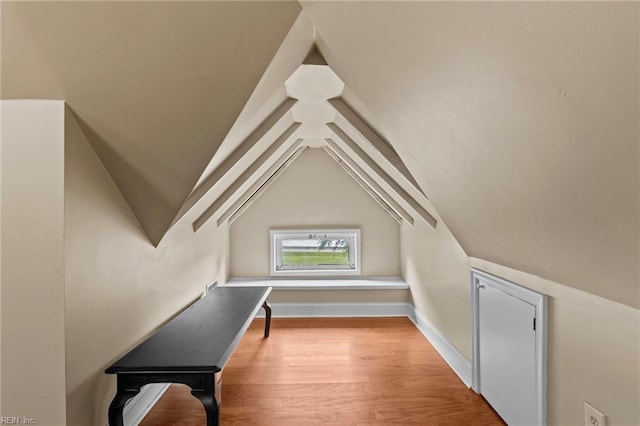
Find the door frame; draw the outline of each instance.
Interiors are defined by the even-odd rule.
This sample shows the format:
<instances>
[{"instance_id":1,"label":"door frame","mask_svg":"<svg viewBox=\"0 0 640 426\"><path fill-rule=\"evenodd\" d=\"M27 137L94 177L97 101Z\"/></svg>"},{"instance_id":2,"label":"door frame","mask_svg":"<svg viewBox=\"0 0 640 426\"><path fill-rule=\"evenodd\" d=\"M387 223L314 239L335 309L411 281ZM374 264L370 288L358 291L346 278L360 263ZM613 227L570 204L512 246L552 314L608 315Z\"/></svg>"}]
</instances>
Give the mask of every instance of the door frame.
<instances>
[{"instance_id":1,"label":"door frame","mask_svg":"<svg viewBox=\"0 0 640 426\"><path fill-rule=\"evenodd\" d=\"M471 268L470 279L472 331L472 388L476 393L481 394L480 372L479 311L479 293L480 285L486 285L512 296L532 305L536 308L536 330L535 343L536 349L535 358L536 368L537 424L543 426L547 424L547 401L546 397L547 391L547 296L490 274L475 268Z\"/></svg>"}]
</instances>

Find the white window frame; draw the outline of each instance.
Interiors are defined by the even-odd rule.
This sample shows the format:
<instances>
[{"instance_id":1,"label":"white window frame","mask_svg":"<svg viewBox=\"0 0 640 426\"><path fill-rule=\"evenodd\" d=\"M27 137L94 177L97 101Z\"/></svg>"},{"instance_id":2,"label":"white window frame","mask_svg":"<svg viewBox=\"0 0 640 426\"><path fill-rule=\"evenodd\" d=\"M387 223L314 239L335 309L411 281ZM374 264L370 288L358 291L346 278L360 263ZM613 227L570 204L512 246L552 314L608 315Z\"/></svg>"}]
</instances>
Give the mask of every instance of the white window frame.
<instances>
[{"instance_id":1,"label":"white window frame","mask_svg":"<svg viewBox=\"0 0 640 426\"><path fill-rule=\"evenodd\" d=\"M340 276L361 275L361 234L360 229L318 229L277 230L279 229L270 230L270 276ZM350 241L349 248L349 259L354 259L354 264L347 265L347 268L341 268L334 265L320 265L310 268L282 268L282 240L291 238L308 239L322 238L323 239L346 239Z\"/></svg>"}]
</instances>

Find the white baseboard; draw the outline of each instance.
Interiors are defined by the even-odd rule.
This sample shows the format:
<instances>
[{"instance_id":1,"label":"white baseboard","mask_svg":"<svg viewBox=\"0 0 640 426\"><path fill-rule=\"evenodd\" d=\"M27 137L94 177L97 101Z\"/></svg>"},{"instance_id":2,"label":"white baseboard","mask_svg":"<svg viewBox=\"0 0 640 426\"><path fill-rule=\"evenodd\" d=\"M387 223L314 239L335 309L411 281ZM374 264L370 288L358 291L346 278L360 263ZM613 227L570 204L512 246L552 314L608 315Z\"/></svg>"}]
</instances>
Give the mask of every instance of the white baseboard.
<instances>
[{"instance_id":1,"label":"white baseboard","mask_svg":"<svg viewBox=\"0 0 640 426\"><path fill-rule=\"evenodd\" d=\"M328 317L376 317L409 316L413 308L409 303L393 302L389 303L271 303L273 317L287 318ZM265 314L264 310L260 310L257 317L263 318Z\"/></svg>"},{"instance_id":2,"label":"white baseboard","mask_svg":"<svg viewBox=\"0 0 640 426\"><path fill-rule=\"evenodd\" d=\"M137 426L149 412L164 393L168 389L170 385L169 383L155 383L144 386L139 393L128 401L123 410L123 418L125 426Z\"/></svg>"},{"instance_id":3,"label":"white baseboard","mask_svg":"<svg viewBox=\"0 0 640 426\"><path fill-rule=\"evenodd\" d=\"M472 373L471 364L432 324L419 312L412 307L413 313L409 317L426 338L437 351L466 386L470 389L472 382Z\"/></svg>"},{"instance_id":4,"label":"white baseboard","mask_svg":"<svg viewBox=\"0 0 640 426\"><path fill-rule=\"evenodd\" d=\"M471 364L455 347L448 342L432 324L409 303L392 302L394 303L272 303L272 316L281 318L340 317L390 317L395 316L408 317L415 325L467 387L471 387ZM123 411L125 426L137 426L148 412L168 388L169 384L161 383L149 385L143 388L141 392L129 401ZM265 311L261 309L256 317L264 317Z\"/></svg>"}]
</instances>

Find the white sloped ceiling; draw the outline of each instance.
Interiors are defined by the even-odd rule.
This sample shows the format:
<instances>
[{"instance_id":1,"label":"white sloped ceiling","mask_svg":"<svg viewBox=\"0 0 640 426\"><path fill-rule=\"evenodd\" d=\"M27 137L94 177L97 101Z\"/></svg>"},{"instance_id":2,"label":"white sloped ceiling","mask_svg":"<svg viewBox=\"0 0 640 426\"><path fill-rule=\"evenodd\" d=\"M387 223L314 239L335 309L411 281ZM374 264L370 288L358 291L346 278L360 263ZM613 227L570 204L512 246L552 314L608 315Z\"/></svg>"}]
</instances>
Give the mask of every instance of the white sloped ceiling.
<instances>
[{"instance_id":1,"label":"white sloped ceiling","mask_svg":"<svg viewBox=\"0 0 640 426\"><path fill-rule=\"evenodd\" d=\"M154 245L160 241L208 163L232 127L299 14L301 6L294 2L2 2L2 98L64 99L75 113L75 117Z\"/></svg>"},{"instance_id":2,"label":"white sloped ceiling","mask_svg":"<svg viewBox=\"0 0 640 426\"><path fill-rule=\"evenodd\" d=\"M301 2L322 40L320 47L329 64L368 110L368 118L384 133L463 248L469 254L597 294L633 306L640 306L638 149L639 145L639 70L638 3L508 2L489 3L395 2Z\"/></svg>"},{"instance_id":3,"label":"white sloped ceiling","mask_svg":"<svg viewBox=\"0 0 640 426\"><path fill-rule=\"evenodd\" d=\"M293 156L298 146L323 147L397 219L431 221L428 209L435 209L468 254L527 272L636 307L640 306L639 127L639 3L327 2L297 2L2 2L2 98L64 99L152 241L156 245L172 224L182 220L200 226L214 216L220 225L241 212L243 202ZM324 67L299 78L331 70L341 84L333 100L315 99L313 82L298 95L287 84L316 42L318 49L307 60L308 66Z\"/></svg>"}]
</instances>

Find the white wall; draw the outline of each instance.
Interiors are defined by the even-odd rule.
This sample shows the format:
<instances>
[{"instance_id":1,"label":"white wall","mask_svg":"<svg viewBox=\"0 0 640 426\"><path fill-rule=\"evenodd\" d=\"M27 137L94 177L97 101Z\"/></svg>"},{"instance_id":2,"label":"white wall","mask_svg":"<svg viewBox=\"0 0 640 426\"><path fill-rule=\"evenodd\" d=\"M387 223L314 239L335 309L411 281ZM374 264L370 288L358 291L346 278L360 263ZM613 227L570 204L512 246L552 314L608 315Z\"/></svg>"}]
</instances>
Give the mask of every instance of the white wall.
<instances>
[{"instance_id":1,"label":"white wall","mask_svg":"<svg viewBox=\"0 0 640 426\"><path fill-rule=\"evenodd\" d=\"M362 229L362 263L361 268L363 276L400 276L400 226L374 200L321 149L306 149L282 174L231 226L230 249L230 276L235 277L269 277L269 229L281 227L353 227Z\"/></svg>"},{"instance_id":2,"label":"white wall","mask_svg":"<svg viewBox=\"0 0 640 426\"><path fill-rule=\"evenodd\" d=\"M270 302L275 303L310 303L312 304L325 303L331 304L336 303L411 303L411 296L409 291L405 289L383 290L343 290L339 289L319 290L288 290L274 289L269 297Z\"/></svg>"},{"instance_id":3,"label":"white wall","mask_svg":"<svg viewBox=\"0 0 640 426\"><path fill-rule=\"evenodd\" d=\"M64 103L60 101L2 101L2 182L1 195L2 215L2 287L1 308L2 372L2 416L28 416L42 425L65 425L65 354L63 225L64 195Z\"/></svg>"},{"instance_id":4,"label":"white wall","mask_svg":"<svg viewBox=\"0 0 640 426\"><path fill-rule=\"evenodd\" d=\"M467 358L471 358L469 294L469 262L467 256L453 237L442 220L437 216L438 223L435 229L425 222L417 221L412 228L403 223L401 230L402 276L409 285L415 307L431 323ZM436 211L431 207L430 212Z\"/></svg>"},{"instance_id":5,"label":"white wall","mask_svg":"<svg viewBox=\"0 0 640 426\"><path fill-rule=\"evenodd\" d=\"M105 424L108 404L115 393L115 376L106 376L102 370L180 310L199 296L207 282L215 278L224 283L227 273L228 226L217 230L215 224L203 226L195 235L189 225L178 225L169 232L156 249L152 246L127 204L70 114L66 114L65 191L65 235L66 299L67 424L81 426Z\"/></svg>"}]
</instances>

